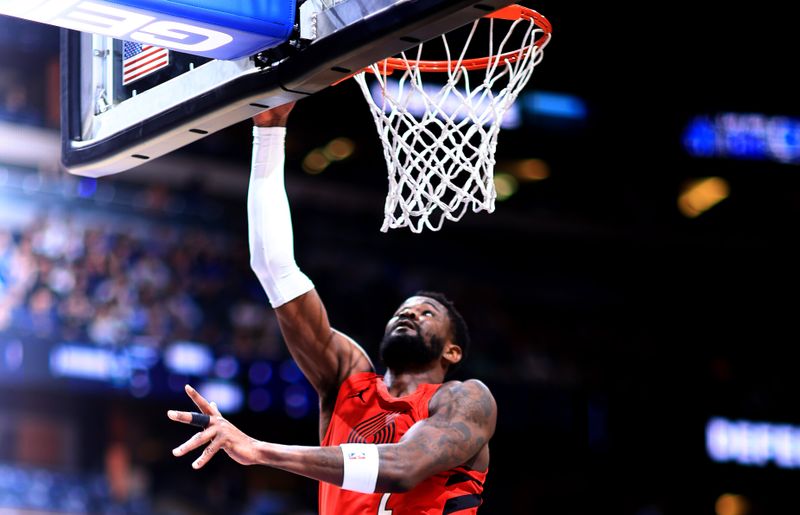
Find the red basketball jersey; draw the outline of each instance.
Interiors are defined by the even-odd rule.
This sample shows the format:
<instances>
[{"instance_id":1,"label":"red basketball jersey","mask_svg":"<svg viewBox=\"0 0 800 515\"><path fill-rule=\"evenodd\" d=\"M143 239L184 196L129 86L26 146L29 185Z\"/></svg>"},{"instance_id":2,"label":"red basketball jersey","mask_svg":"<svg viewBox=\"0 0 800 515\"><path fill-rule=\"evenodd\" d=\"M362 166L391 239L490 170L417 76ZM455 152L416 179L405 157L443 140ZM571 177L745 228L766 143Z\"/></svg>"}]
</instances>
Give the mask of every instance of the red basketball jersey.
<instances>
[{"instance_id":1,"label":"red basketball jersey","mask_svg":"<svg viewBox=\"0 0 800 515\"><path fill-rule=\"evenodd\" d=\"M392 397L381 377L373 373L357 373L348 378L340 388L330 423L323 441L322 446L332 446L347 443L362 443L379 444L396 443L414 423L428 417L428 402L441 385L437 384L421 384L413 394L402 397ZM475 514L482 501L483 484L488 471L478 472L465 467L458 467L425 479L409 492L365 494L346 490L325 482L320 482L319 493L319 514L324 515L441 515L455 513L462 515Z\"/></svg>"}]
</instances>

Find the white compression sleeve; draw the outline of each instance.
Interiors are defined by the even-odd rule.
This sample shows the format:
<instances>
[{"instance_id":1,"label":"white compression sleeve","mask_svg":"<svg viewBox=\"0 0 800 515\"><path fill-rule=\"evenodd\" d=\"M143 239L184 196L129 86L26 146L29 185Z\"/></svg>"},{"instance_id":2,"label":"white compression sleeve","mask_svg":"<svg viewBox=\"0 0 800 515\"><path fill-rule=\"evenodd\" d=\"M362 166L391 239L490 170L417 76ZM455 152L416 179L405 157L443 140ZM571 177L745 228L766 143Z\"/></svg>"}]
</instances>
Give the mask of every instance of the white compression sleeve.
<instances>
[{"instance_id":1,"label":"white compression sleeve","mask_svg":"<svg viewBox=\"0 0 800 515\"><path fill-rule=\"evenodd\" d=\"M313 282L295 264L293 244L293 232L289 205L284 183L285 139L286 127L254 127L251 173L247 199L250 255L250 264L268 296L271 306L276 308L314 288Z\"/></svg>"}]
</instances>

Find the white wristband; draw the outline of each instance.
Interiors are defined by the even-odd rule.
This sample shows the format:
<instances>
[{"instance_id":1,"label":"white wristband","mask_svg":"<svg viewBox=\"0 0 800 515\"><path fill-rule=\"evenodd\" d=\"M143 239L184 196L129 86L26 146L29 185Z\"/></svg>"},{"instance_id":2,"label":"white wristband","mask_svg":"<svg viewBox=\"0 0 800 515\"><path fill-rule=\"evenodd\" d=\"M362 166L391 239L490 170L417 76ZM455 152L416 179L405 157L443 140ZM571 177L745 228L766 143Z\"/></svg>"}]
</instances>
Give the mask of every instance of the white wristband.
<instances>
[{"instance_id":1,"label":"white wristband","mask_svg":"<svg viewBox=\"0 0 800 515\"><path fill-rule=\"evenodd\" d=\"M293 247L293 235L290 210L284 184L284 145L286 129L282 127L254 127L253 132L254 136L250 182L248 192L248 209L250 257L251 267L265 290L273 308L277 308L287 302L313 289L314 285L307 276L301 272L295 262Z\"/></svg>"},{"instance_id":2,"label":"white wristband","mask_svg":"<svg viewBox=\"0 0 800 515\"><path fill-rule=\"evenodd\" d=\"M374 493L375 491L379 469L379 456L376 444L341 444L340 447L342 451L344 460L344 471L342 489L365 493Z\"/></svg>"}]
</instances>

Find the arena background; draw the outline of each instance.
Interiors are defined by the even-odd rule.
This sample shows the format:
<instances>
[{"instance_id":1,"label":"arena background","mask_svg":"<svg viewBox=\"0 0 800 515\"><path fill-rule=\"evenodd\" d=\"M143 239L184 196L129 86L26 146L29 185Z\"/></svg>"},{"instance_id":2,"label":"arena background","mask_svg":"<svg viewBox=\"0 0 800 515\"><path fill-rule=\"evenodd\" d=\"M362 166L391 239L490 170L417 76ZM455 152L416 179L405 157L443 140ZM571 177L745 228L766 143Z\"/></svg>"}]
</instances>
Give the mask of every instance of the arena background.
<instances>
[{"instance_id":1,"label":"arena background","mask_svg":"<svg viewBox=\"0 0 800 515\"><path fill-rule=\"evenodd\" d=\"M405 296L421 288L444 291L458 304L470 325L474 346L460 376L481 378L497 397L499 417L482 514L783 514L795 512L800 460L800 416L797 411L797 229L800 206L800 124L789 13L760 3L752 12L686 2L659 7L528 2L554 24L554 37L522 98L520 126L501 132L496 159L504 195L494 214L473 214L434 233L379 232L387 177L373 123L355 84L346 83L299 102L290 120L287 153L288 189L293 208L297 261L318 286L334 325L359 340L373 355L389 314ZM316 483L260 467L240 467L221 454L199 473L169 451L192 432L167 421L166 409L190 409L182 384L204 385L230 404L229 418L250 436L286 444L315 444L317 400L284 349L272 312L247 264L245 192L249 167L250 123L238 124L135 170L93 181L59 171L58 29L0 17L0 513L314 514ZM333 140L345 147L340 160L318 158Z\"/></svg>"}]
</instances>

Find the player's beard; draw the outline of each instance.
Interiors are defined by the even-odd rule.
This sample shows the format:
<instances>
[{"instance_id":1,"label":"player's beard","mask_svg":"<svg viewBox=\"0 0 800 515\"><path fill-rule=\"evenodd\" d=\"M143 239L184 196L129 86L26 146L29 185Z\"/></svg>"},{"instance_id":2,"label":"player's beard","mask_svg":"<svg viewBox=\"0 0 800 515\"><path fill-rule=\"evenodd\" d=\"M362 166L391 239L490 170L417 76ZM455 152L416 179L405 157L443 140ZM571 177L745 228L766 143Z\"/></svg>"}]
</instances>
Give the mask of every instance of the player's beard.
<instances>
[{"instance_id":1,"label":"player's beard","mask_svg":"<svg viewBox=\"0 0 800 515\"><path fill-rule=\"evenodd\" d=\"M435 336L431 336L431 341L428 347L418 330L413 333L385 334L380 346L380 356L382 361L387 368L394 371L404 371L420 367L429 363L440 357L444 344L443 340Z\"/></svg>"}]
</instances>

